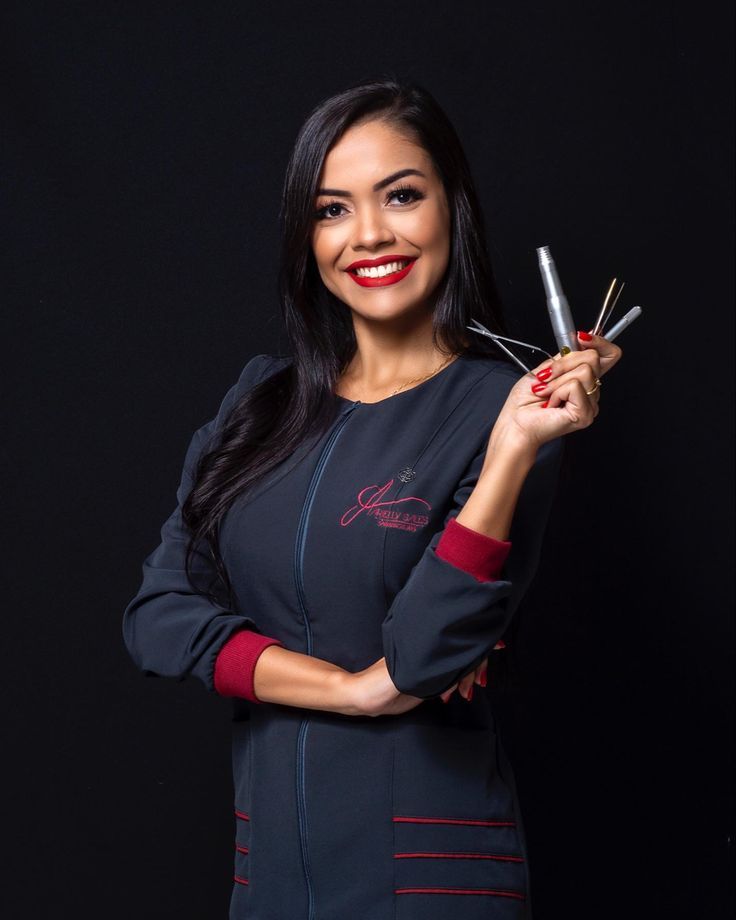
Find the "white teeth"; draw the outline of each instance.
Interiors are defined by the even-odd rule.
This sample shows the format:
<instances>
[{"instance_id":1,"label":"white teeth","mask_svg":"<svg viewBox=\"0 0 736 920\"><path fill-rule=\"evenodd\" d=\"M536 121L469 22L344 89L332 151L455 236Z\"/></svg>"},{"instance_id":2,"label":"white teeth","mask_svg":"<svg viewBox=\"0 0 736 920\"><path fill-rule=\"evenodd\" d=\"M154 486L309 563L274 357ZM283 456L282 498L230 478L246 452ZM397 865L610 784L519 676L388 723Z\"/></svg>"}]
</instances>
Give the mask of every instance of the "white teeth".
<instances>
[{"instance_id":1,"label":"white teeth","mask_svg":"<svg viewBox=\"0 0 736 920\"><path fill-rule=\"evenodd\" d=\"M368 268L356 268L356 274L361 277L379 278L398 271L404 268L409 263L406 261L400 261Z\"/></svg>"}]
</instances>

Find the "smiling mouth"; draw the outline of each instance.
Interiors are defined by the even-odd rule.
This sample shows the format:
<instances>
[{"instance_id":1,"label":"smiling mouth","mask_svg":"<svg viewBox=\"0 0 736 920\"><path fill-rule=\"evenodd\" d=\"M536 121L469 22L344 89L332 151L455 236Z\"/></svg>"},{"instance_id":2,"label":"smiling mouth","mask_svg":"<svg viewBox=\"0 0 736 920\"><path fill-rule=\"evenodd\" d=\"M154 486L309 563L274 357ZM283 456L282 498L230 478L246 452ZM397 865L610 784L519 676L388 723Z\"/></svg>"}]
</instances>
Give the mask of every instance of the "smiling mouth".
<instances>
[{"instance_id":1,"label":"smiling mouth","mask_svg":"<svg viewBox=\"0 0 736 920\"><path fill-rule=\"evenodd\" d=\"M348 269L347 273L355 284L363 288L374 288L378 289L398 284L410 273L418 257L411 259L402 259L384 263L380 265L364 266Z\"/></svg>"},{"instance_id":2,"label":"smiling mouth","mask_svg":"<svg viewBox=\"0 0 736 920\"><path fill-rule=\"evenodd\" d=\"M378 266L364 267L349 270L351 274L365 278L381 278L400 271L404 269L412 260L403 260L389 263Z\"/></svg>"}]
</instances>

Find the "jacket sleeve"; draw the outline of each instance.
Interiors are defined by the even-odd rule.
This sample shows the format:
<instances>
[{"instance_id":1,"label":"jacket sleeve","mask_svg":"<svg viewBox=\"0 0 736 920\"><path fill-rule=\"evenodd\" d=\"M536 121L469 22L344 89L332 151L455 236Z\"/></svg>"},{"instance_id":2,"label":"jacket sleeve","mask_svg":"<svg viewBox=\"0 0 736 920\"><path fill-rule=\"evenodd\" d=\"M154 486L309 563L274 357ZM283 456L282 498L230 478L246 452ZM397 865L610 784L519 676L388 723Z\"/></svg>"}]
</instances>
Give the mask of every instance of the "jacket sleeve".
<instances>
[{"instance_id":1,"label":"jacket sleeve","mask_svg":"<svg viewBox=\"0 0 736 920\"><path fill-rule=\"evenodd\" d=\"M491 581L499 578L511 548L511 542L497 539L478 532L458 522L455 517L450 517L443 531L435 550L440 557L472 574L479 580Z\"/></svg>"},{"instance_id":2,"label":"jacket sleeve","mask_svg":"<svg viewBox=\"0 0 736 920\"><path fill-rule=\"evenodd\" d=\"M563 447L561 438L548 442L541 447L521 490L507 541L493 541L497 546L489 543L485 577L474 566L460 563L456 553L443 552L443 547L451 545L452 528L464 526L454 521L475 487L484 463L488 439L486 435L482 448L473 458L456 487L452 506L445 519L445 529L434 534L401 590L394 596L382 624L383 649L389 674L398 690L418 697L427 698L442 693L480 663L505 632L537 568L547 521L558 479Z\"/></svg>"},{"instance_id":3,"label":"jacket sleeve","mask_svg":"<svg viewBox=\"0 0 736 920\"><path fill-rule=\"evenodd\" d=\"M142 582L136 595L125 608L122 626L124 642L136 666L147 676L171 677L182 680L191 675L200 679L208 690L224 696L240 696L259 703L253 690L253 673L259 654L271 644L283 644L278 640L261 634L254 620L212 602L204 595L195 592L189 582L184 565L189 532L182 519L181 509L192 487L198 459L220 428L236 399L262 379L268 366L268 355L257 355L247 363L238 381L226 394L216 416L195 432L186 451L180 483L176 494L177 506L161 528L159 544L142 563ZM214 569L207 556L197 550L192 557L192 569L195 575L214 575Z\"/></svg>"}]
</instances>

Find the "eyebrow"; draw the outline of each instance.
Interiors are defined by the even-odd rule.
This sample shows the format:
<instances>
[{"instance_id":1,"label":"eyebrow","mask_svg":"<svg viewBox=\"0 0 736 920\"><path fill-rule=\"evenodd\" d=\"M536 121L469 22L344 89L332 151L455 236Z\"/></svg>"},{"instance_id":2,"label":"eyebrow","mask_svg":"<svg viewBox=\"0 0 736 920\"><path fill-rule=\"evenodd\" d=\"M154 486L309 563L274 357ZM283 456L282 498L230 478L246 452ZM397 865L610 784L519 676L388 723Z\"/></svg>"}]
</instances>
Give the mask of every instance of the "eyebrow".
<instances>
[{"instance_id":1,"label":"eyebrow","mask_svg":"<svg viewBox=\"0 0 736 920\"><path fill-rule=\"evenodd\" d=\"M408 175L417 175L426 178L425 174L419 170L411 168L407 168L398 171L386 177L373 185L373 191L379 191L396 180ZM316 195L334 195L342 197L353 197L349 191L337 189L321 188L316 191Z\"/></svg>"}]
</instances>

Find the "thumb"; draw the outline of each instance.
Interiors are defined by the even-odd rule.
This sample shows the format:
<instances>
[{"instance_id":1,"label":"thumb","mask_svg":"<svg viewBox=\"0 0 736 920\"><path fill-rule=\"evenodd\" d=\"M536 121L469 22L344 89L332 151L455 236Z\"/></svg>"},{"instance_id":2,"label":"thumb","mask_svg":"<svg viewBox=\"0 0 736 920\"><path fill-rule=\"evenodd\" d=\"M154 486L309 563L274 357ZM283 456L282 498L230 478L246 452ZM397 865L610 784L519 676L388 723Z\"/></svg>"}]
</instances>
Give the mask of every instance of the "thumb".
<instances>
[{"instance_id":1,"label":"thumb","mask_svg":"<svg viewBox=\"0 0 736 920\"><path fill-rule=\"evenodd\" d=\"M588 333L578 330L577 335L583 349L593 349L598 352L601 366L601 377L617 361L620 356L620 348L614 343L607 340L603 336L592 334L592 331Z\"/></svg>"}]
</instances>

